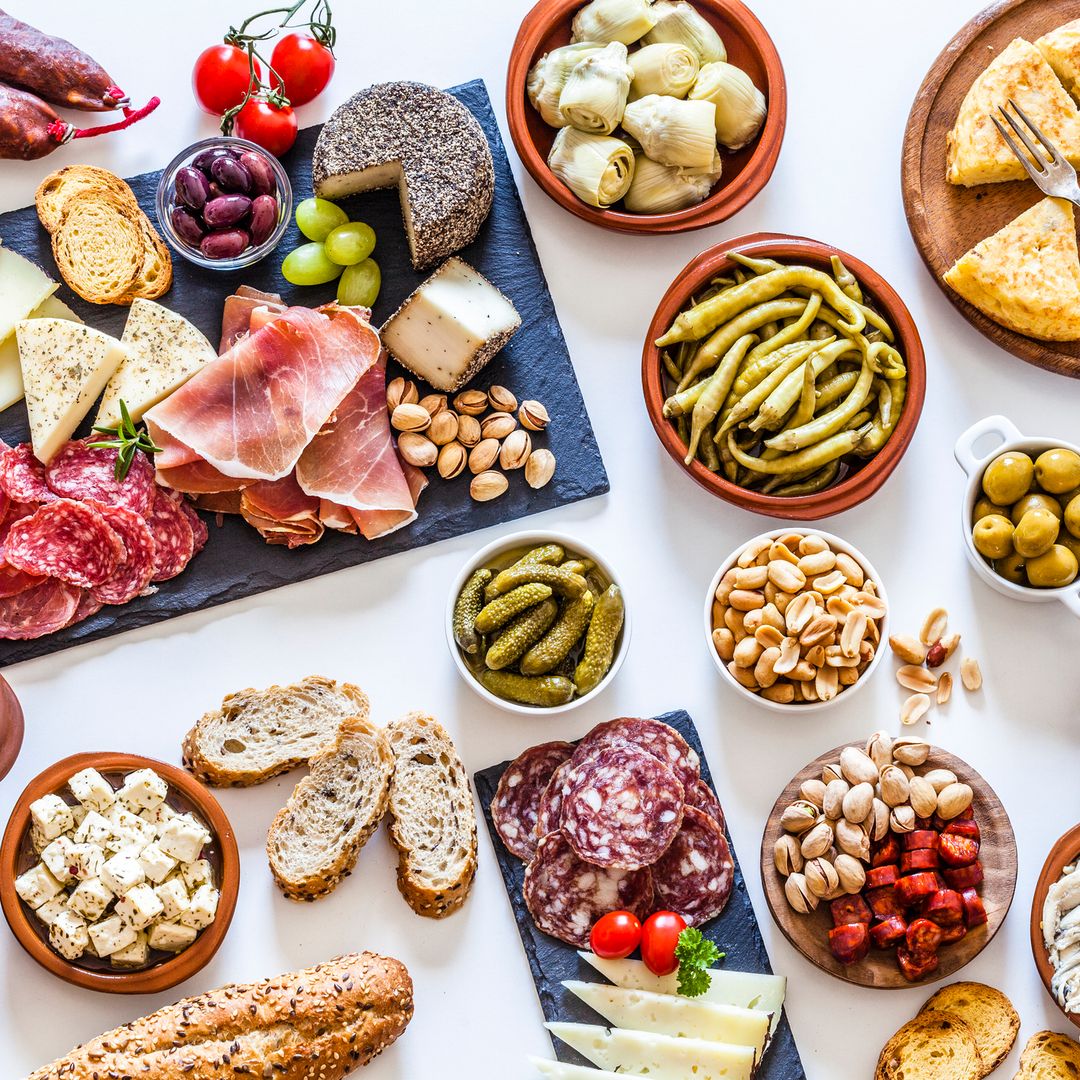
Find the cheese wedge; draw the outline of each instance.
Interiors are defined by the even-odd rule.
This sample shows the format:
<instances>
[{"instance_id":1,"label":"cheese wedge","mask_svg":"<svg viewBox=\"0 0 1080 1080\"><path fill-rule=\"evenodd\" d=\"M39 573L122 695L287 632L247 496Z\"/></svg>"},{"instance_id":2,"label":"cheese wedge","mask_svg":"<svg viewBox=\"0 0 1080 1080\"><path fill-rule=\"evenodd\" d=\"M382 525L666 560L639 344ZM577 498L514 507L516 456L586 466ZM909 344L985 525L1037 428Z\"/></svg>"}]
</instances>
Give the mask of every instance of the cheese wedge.
<instances>
[{"instance_id":1,"label":"cheese wedge","mask_svg":"<svg viewBox=\"0 0 1080 1080\"><path fill-rule=\"evenodd\" d=\"M120 399L124 401L133 420L140 420L143 413L178 389L199 370L217 357L216 350L201 332L184 317L150 300L139 298L133 301L121 340L126 350L126 358L107 386L94 425L114 428L121 422Z\"/></svg>"},{"instance_id":2,"label":"cheese wedge","mask_svg":"<svg viewBox=\"0 0 1080 1080\"><path fill-rule=\"evenodd\" d=\"M1071 341L1080 339L1080 268L1073 205L1064 199L1046 198L960 258L943 278L962 297L997 322L1021 334L1042 340Z\"/></svg>"},{"instance_id":3,"label":"cheese wedge","mask_svg":"<svg viewBox=\"0 0 1080 1080\"><path fill-rule=\"evenodd\" d=\"M7 340L0 345L0 411L23 399L24 391L17 339L13 333ZM81 322L80 318L53 294L27 316L28 319L49 318L66 319L75 322Z\"/></svg>"},{"instance_id":4,"label":"cheese wedge","mask_svg":"<svg viewBox=\"0 0 1080 1080\"><path fill-rule=\"evenodd\" d=\"M629 989L608 985L568 980L562 984L588 1006L617 1028L752 1047L759 1062L769 1037L770 1014L763 1012L677 996Z\"/></svg>"},{"instance_id":5,"label":"cheese wedge","mask_svg":"<svg viewBox=\"0 0 1080 1080\"><path fill-rule=\"evenodd\" d=\"M63 443L69 439L124 358L124 349L119 341L96 329L60 318L42 318L23 321L17 324L16 331L34 454L41 462L48 463Z\"/></svg>"},{"instance_id":6,"label":"cheese wedge","mask_svg":"<svg viewBox=\"0 0 1080 1080\"><path fill-rule=\"evenodd\" d=\"M1029 42L1018 37L993 60L973 84L960 107L954 127L947 137L947 178L950 183L967 186L1028 178L1026 173L1001 136L992 120L999 107L1013 100L1018 104L1070 162L1080 166L1080 113L1041 52Z\"/></svg>"},{"instance_id":7,"label":"cheese wedge","mask_svg":"<svg viewBox=\"0 0 1080 1080\"><path fill-rule=\"evenodd\" d=\"M786 993L786 978L774 975L718 969L711 970L711 984L704 994L696 1000L751 1009L771 1014L770 1033L774 1032L779 1022ZM641 960L604 959L588 951L579 951L579 956L601 974L619 987L671 995L677 995L677 974L657 976L650 972Z\"/></svg>"},{"instance_id":8,"label":"cheese wedge","mask_svg":"<svg viewBox=\"0 0 1080 1080\"><path fill-rule=\"evenodd\" d=\"M558 1080L619 1080L625 1076L624 1072L619 1074L603 1070L532 1057L530 1061L541 1075L554 1078Z\"/></svg>"},{"instance_id":9,"label":"cheese wedge","mask_svg":"<svg viewBox=\"0 0 1080 1080\"><path fill-rule=\"evenodd\" d=\"M689 1038L679 1038L644 1032L608 1029L601 1026L566 1023L547 1023L548 1030L598 1067L617 1073L648 1076L653 1080L752 1080L755 1068L753 1048Z\"/></svg>"},{"instance_id":10,"label":"cheese wedge","mask_svg":"<svg viewBox=\"0 0 1080 1080\"><path fill-rule=\"evenodd\" d=\"M1080 18L1065 24L1038 39L1034 43L1074 99L1080 99Z\"/></svg>"},{"instance_id":11,"label":"cheese wedge","mask_svg":"<svg viewBox=\"0 0 1080 1080\"><path fill-rule=\"evenodd\" d=\"M11 336L17 323L26 318L57 290L58 284L52 280L36 265L9 248L0 247L0 344Z\"/></svg>"}]
</instances>

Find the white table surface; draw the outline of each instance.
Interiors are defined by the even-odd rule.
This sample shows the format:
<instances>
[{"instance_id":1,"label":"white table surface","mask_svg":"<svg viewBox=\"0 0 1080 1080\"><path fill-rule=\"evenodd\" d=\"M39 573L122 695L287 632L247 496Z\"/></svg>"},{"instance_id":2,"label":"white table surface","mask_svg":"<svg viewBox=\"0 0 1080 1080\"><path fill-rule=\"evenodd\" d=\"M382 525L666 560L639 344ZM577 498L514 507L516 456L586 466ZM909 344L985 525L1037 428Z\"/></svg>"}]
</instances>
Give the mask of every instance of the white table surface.
<instances>
[{"instance_id":1,"label":"white table surface","mask_svg":"<svg viewBox=\"0 0 1080 1080\"><path fill-rule=\"evenodd\" d=\"M966 759L996 788L1014 822L1021 860L1014 908L998 937L962 974L1005 989L1023 1018L1020 1039L1000 1075L1012 1075L1022 1042L1038 1029L1072 1030L1042 988L1029 951L1028 918L1032 888L1051 843L1076 821L1077 623L1060 605L1022 605L993 593L964 562L958 519L963 478L951 455L956 435L986 413L1005 412L1025 431L1075 439L1080 384L1027 366L984 340L959 317L928 276L908 234L900 198L899 161L903 128L916 88L941 47L980 6L977 0L909 0L904 5L845 0L757 0L753 6L776 41L787 71L790 106L786 141L771 185L735 219L703 232L658 239L625 237L586 226L548 200L509 153L612 482L607 497L87 645L5 671L26 709L27 737L17 765L0 786L0 821L30 778L62 755L115 748L177 762L182 734L229 691L320 673L357 682L371 695L374 719L386 722L411 709L429 710L450 728L470 773L546 739L578 737L597 721L685 707L697 721L775 970L789 977L788 1013L810 1080L869 1077L881 1045L924 1002L926 987L887 993L849 987L812 967L788 946L767 914L756 866L764 817L789 776L825 749L883 727L895 729L901 694L886 662L858 698L822 716L786 720L744 703L720 682L703 642L700 608L714 568L733 547L773 523L730 507L696 487L667 457L648 425L640 390L639 359L644 331L658 299L679 269L708 244L762 229L825 239L862 257L887 277L908 304L922 332L929 369L927 400L916 438L899 469L873 501L824 525L862 547L886 578L895 630L915 631L930 607L943 604L984 671L984 689L974 697L962 691L920 731ZM398 895L390 846L381 834L365 848L355 874L318 905L290 905L271 882L263 850L266 827L296 780L292 775L251 790L219 794L239 836L243 868L240 902L228 938L210 966L172 992L141 999L102 995L71 987L37 967L4 929L0 935L0 1077L20 1076L102 1031L184 995L297 968L358 948L385 952L406 961L415 981L416 1015L405 1036L366 1071L372 1080L528 1078L527 1054L551 1056L550 1043L486 829L480 829L480 867L471 899L460 913L442 922L417 918ZM625 668L600 700L566 716L528 721L486 706L462 683L447 654L442 623L447 584L469 554L501 532L549 525L601 547L621 574L634 614L634 638ZM164 100L156 116L124 133L60 150L44 161L0 167L0 209L24 206L45 173L66 163L95 162L126 176L161 166L182 146L215 130L192 102L188 81L193 57L257 4L190 0L179 6L12 2L12 13L64 34L98 57L139 103L155 92ZM484 76L501 121L505 61L528 0L394 0L393 4L340 0L338 71L325 97L299 111L302 125L317 122L354 91L375 81L411 77L445 86Z\"/></svg>"}]
</instances>

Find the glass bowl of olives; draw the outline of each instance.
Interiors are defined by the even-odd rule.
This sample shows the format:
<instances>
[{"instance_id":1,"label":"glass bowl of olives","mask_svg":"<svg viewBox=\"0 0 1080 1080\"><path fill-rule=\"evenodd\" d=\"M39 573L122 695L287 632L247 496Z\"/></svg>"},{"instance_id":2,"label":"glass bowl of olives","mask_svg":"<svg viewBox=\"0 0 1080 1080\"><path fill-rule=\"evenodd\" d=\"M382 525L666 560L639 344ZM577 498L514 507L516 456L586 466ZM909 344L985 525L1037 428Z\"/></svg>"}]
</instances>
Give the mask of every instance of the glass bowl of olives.
<instances>
[{"instance_id":1,"label":"glass bowl of olives","mask_svg":"<svg viewBox=\"0 0 1080 1080\"><path fill-rule=\"evenodd\" d=\"M156 207L159 224L169 244L187 260L203 268L231 271L249 266L265 257L278 245L288 225L292 210L292 192L289 178L277 159L253 142L239 138L220 136L199 141L178 154L162 173L156 193Z\"/></svg>"},{"instance_id":2,"label":"glass bowl of olives","mask_svg":"<svg viewBox=\"0 0 1080 1080\"><path fill-rule=\"evenodd\" d=\"M1028 601L1060 600L1080 617L1080 446L1057 439L1025 436L1006 417L990 416L973 425L958 440L953 453L968 477L961 515L968 559L979 576L1001 594ZM979 454L975 445L992 438L998 440L993 449Z\"/></svg>"}]
</instances>

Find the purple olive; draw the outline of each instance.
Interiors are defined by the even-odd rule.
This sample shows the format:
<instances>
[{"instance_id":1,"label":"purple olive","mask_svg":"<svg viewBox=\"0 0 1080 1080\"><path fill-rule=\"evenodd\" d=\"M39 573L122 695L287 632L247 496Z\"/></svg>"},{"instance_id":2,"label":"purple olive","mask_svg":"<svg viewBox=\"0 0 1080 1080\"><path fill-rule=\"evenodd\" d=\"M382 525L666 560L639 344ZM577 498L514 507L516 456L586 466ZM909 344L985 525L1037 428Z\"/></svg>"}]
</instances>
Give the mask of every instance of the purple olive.
<instances>
[{"instance_id":1,"label":"purple olive","mask_svg":"<svg viewBox=\"0 0 1080 1080\"><path fill-rule=\"evenodd\" d=\"M235 194L219 196L207 202L203 210L203 218L209 228L213 229L231 226L239 222L248 213L252 206L252 200L243 195Z\"/></svg>"},{"instance_id":2,"label":"purple olive","mask_svg":"<svg viewBox=\"0 0 1080 1080\"><path fill-rule=\"evenodd\" d=\"M208 200L218 198L228 193L216 182L211 180L209 184L208 195Z\"/></svg>"},{"instance_id":3,"label":"purple olive","mask_svg":"<svg viewBox=\"0 0 1080 1080\"><path fill-rule=\"evenodd\" d=\"M240 163L247 168L251 178L251 194L256 196L261 195L273 195L277 189L274 175L270 165L264 156L253 151L245 151L240 158Z\"/></svg>"},{"instance_id":4,"label":"purple olive","mask_svg":"<svg viewBox=\"0 0 1080 1080\"><path fill-rule=\"evenodd\" d=\"M211 176L228 192L246 193L251 190L252 180L251 174L245 166L231 157L219 157L214 160L210 167Z\"/></svg>"},{"instance_id":5,"label":"purple olive","mask_svg":"<svg viewBox=\"0 0 1080 1080\"><path fill-rule=\"evenodd\" d=\"M204 171L208 171L214 160L222 157L233 158L234 156L232 151L225 147L218 146L208 148L202 151L195 157L191 163L194 168Z\"/></svg>"},{"instance_id":6,"label":"purple olive","mask_svg":"<svg viewBox=\"0 0 1080 1080\"><path fill-rule=\"evenodd\" d=\"M250 231L253 245L260 246L267 241L273 232L278 220L278 201L270 194L261 194L252 201L251 208Z\"/></svg>"},{"instance_id":7,"label":"purple olive","mask_svg":"<svg viewBox=\"0 0 1080 1080\"><path fill-rule=\"evenodd\" d=\"M204 173L196 168L185 167L178 170L175 179L175 189L178 200L194 210L201 210L208 200L210 185Z\"/></svg>"},{"instance_id":8,"label":"purple olive","mask_svg":"<svg viewBox=\"0 0 1080 1080\"><path fill-rule=\"evenodd\" d=\"M201 239L200 248L202 254L211 259L230 259L238 257L250 246L250 235L245 229L232 228L219 230L208 234Z\"/></svg>"},{"instance_id":9,"label":"purple olive","mask_svg":"<svg viewBox=\"0 0 1080 1080\"><path fill-rule=\"evenodd\" d=\"M205 230L197 215L186 206L178 206L173 209L171 216L172 225L178 237L187 244L197 247L201 242Z\"/></svg>"}]
</instances>

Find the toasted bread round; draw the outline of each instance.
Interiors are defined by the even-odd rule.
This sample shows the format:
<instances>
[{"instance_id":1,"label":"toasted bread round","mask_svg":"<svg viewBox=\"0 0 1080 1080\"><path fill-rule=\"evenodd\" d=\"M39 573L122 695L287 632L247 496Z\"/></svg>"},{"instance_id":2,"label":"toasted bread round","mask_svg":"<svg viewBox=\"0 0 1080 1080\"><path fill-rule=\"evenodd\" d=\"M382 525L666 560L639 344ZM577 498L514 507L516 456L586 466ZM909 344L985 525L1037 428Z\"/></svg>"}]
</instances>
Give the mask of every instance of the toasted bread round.
<instances>
[{"instance_id":1,"label":"toasted bread round","mask_svg":"<svg viewBox=\"0 0 1080 1080\"><path fill-rule=\"evenodd\" d=\"M1021 1055L1020 1068L1015 1080L1076 1080L1080 1075L1080 1044L1065 1035L1049 1031L1040 1031L1030 1038Z\"/></svg>"},{"instance_id":2,"label":"toasted bread round","mask_svg":"<svg viewBox=\"0 0 1080 1080\"><path fill-rule=\"evenodd\" d=\"M35 203L40 221L50 234L55 232L61 224L69 199L82 192L109 193L128 202L134 210L138 205L129 186L120 178L108 170L86 165L71 165L52 173L41 182L35 194Z\"/></svg>"},{"instance_id":3,"label":"toasted bread round","mask_svg":"<svg viewBox=\"0 0 1080 1080\"><path fill-rule=\"evenodd\" d=\"M63 278L74 291L89 302L102 304L118 302L133 286L141 271L145 256L144 242L136 213L127 201L110 192L84 191L68 199L62 222L52 237L53 255Z\"/></svg>"},{"instance_id":4,"label":"toasted bread round","mask_svg":"<svg viewBox=\"0 0 1080 1080\"><path fill-rule=\"evenodd\" d=\"M983 1066L983 1076L987 1075L1000 1065L1012 1048L1020 1027L1019 1017L1010 1000L996 988L973 982L959 982L940 989L929 998L920 1012L937 1011L957 1016L968 1024L975 1036Z\"/></svg>"},{"instance_id":5,"label":"toasted bread round","mask_svg":"<svg viewBox=\"0 0 1080 1080\"><path fill-rule=\"evenodd\" d=\"M129 304L137 298L156 299L164 294L171 287L173 275L171 255L146 214L139 208L138 219L142 235L144 250L144 260L142 268L132 288L118 303Z\"/></svg>"},{"instance_id":6,"label":"toasted bread round","mask_svg":"<svg viewBox=\"0 0 1080 1080\"><path fill-rule=\"evenodd\" d=\"M921 1013L902 1027L883 1047L875 1072L875 1080L980 1080L984 1072L975 1036L968 1024L955 1015L933 1011Z\"/></svg>"}]
</instances>

